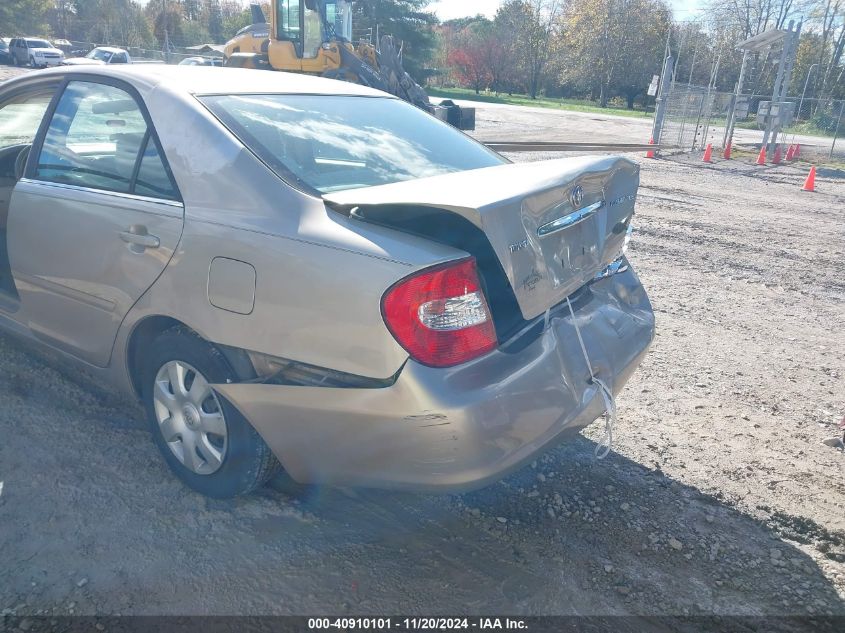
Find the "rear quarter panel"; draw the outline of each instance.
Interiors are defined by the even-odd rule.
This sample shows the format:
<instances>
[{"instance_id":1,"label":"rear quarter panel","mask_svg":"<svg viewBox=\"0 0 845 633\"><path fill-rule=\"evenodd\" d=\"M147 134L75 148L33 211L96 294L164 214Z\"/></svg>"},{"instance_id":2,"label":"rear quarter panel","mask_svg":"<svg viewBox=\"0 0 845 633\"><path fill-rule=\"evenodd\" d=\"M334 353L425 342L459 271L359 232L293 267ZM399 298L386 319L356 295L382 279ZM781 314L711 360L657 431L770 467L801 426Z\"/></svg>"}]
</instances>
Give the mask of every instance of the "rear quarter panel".
<instances>
[{"instance_id":1,"label":"rear quarter panel","mask_svg":"<svg viewBox=\"0 0 845 633\"><path fill-rule=\"evenodd\" d=\"M421 268L466 256L464 252L390 229L368 224L328 210L322 200L290 187L251 154L191 96L154 88L144 97L185 203L185 225L182 239L167 269L135 306L125 322L117 348L123 356L131 330L146 317L156 315L172 317L188 325L209 341L371 378L391 378L409 357L388 331L379 310L382 294L395 282ZM208 298L209 268L217 256L244 262L255 268L255 302L251 314L239 314L212 306Z\"/></svg>"}]
</instances>

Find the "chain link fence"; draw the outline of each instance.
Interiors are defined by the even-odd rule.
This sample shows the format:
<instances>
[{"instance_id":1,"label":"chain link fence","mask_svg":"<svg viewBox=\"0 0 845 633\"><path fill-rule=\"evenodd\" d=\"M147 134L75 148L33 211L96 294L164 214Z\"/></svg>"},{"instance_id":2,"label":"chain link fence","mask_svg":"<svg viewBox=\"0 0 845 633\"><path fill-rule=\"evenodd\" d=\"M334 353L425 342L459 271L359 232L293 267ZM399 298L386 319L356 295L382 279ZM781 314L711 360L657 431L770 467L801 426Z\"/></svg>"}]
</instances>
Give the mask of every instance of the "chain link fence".
<instances>
[{"instance_id":1,"label":"chain link fence","mask_svg":"<svg viewBox=\"0 0 845 633\"><path fill-rule=\"evenodd\" d=\"M734 148L759 150L765 127L765 112L772 97L762 95L742 96L738 99L733 93L720 92L705 86L673 83L665 95L666 107L659 143L668 150L685 152L702 151L709 144L718 149L724 148L728 141L727 134L731 115L736 103L736 117L732 143ZM819 161L830 160L845 161L845 100L790 97L782 107L792 111L789 122L782 130L778 141L785 144L801 144L801 158Z\"/></svg>"},{"instance_id":2,"label":"chain link fence","mask_svg":"<svg viewBox=\"0 0 845 633\"><path fill-rule=\"evenodd\" d=\"M222 53L214 54L190 48L171 46L170 50L166 51L111 43L98 43L78 41L61 40L52 42L64 51L66 57L82 57L98 46L110 46L122 48L128 51L129 55L136 59L159 61L171 64L177 64L183 60L192 57L214 58L218 59L222 58Z\"/></svg>"}]
</instances>

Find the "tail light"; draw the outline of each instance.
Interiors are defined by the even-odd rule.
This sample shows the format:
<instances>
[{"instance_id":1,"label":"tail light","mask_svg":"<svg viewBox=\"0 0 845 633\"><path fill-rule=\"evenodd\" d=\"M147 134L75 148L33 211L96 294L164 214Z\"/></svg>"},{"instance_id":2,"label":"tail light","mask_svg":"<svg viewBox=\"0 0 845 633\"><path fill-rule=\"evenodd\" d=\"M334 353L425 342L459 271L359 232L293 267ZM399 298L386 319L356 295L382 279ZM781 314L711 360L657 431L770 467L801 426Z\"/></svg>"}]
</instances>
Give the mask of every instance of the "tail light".
<instances>
[{"instance_id":1,"label":"tail light","mask_svg":"<svg viewBox=\"0 0 845 633\"><path fill-rule=\"evenodd\" d=\"M399 282L387 291L382 300L382 312L386 325L400 344L417 362L434 367L448 367L461 364L495 349L497 342L495 327L477 273L475 259L471 258L459 262L427 269Z\"/></svg>"}]
</instances>

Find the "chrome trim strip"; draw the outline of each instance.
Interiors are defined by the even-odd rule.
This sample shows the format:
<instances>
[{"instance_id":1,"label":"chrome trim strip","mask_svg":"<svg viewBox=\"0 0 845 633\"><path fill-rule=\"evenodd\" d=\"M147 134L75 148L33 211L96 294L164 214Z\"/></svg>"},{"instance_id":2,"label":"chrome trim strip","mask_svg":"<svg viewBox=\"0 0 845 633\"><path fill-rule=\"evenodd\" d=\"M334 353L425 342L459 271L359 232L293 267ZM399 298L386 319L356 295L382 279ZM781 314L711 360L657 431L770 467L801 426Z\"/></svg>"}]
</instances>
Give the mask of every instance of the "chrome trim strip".
<instances>
[{"instance_id":1,"label":"chrome trim strip","mask_svg":"<svg viewBox=\"0 0 845 633\"><path fill-rule=\"evenodd\" d=\"M587 219L596 213L603 205L604 201L599 201L541 226L537 230L537 236L542 237L547 236L575 225Z\"/></svg>"},{"instance_id":2,"label":"chrome trim strip","mask_svg":"<svg viewBox=\"0 0 845 633\"><path fill-rule=\"evenodd\" d=\"M180 202L138 195L93 188L76 185L62 183L58 183L27 178L21 178L19 182L51 188L63 189L101 195L167 206L182 209L184 205Z\"/></svg>"}]
</instances>

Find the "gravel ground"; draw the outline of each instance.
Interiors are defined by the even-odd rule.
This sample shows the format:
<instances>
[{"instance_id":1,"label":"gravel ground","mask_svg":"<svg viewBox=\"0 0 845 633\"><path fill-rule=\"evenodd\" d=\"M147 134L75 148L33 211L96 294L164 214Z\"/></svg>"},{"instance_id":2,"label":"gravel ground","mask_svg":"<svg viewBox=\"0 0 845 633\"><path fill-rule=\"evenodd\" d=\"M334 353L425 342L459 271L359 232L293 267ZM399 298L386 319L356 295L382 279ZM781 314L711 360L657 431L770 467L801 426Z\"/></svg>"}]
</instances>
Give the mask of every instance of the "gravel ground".
<instances>
[{"instance_id":1,"label":"gravel ground","mask_svg":"<svg viewBox=\"0 0 845 633\"><path fill-rule=\"evenodd\" d=\"M456 614L845 614L845 453L822 442L835 435L843 412L845 288L845 173L823 172L815 195L798 191L806 171L794 166L761 169L739 160L707 166L684 157L642 162L642 185L631 257L655 305L658 335L649 354L619 400L619 425L612 454L602 462L592 458L599 425L498 484L460 497L317 489L291 491L281 481L251 497L225 502L208 500L188 491L170 475L150 440L140 411L8 336L0 337L0 614ZM537 160L545 156L522 154L514 160Z\"/></svg>"}]
</instances>

